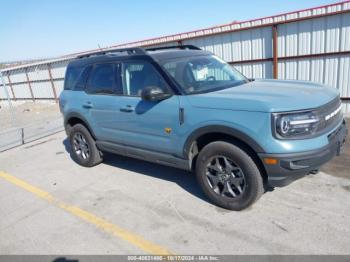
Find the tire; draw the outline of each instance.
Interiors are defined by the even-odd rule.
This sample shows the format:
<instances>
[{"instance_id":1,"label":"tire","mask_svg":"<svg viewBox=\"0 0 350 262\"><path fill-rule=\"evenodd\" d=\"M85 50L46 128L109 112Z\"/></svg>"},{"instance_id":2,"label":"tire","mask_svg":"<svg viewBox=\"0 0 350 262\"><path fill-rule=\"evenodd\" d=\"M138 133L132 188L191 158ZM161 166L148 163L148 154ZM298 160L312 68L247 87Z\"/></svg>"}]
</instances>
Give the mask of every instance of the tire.
<instances>
[{"instance_id":1,"label":"tire","mask_svg":"<svg viewBox=\"0 0 350 262\"><path fill-rule=\"evenodd\" d=\"M71 156L76 163L85 167L91 167L97 165L103 161L102 154L97 147L94 139L87 128L81 124L76 124L70 129L69 138L71 149Z\"/></svg>"},{"instance_id":2,"label":"tire","mask_svg":"<svg viewBox=\"0 0 350 262\"><path fill-rule=\"evenodd\" d=\"M262 176L257 165L251 157L241 148L231 143L221 141L218 141L207 144L200 152L196 164L196 177L200 186L205 194L211 202L223 208L237 211L242 210L250 206L261 197L264 191L263 180Z\"/></svg>"}]
</instances>

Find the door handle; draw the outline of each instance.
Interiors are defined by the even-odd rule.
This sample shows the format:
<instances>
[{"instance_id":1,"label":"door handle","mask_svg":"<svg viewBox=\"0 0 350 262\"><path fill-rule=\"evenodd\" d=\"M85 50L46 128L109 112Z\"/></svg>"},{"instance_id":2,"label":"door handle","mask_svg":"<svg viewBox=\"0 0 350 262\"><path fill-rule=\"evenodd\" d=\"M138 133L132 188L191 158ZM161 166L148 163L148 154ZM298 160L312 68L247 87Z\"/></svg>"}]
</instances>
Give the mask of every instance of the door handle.
<instances>
[{"instance_id":1,"label":"door handle","mask_svg":"<svg viewBox=\"0 0 350 262\"><path fill-rule=\"evenodd\" d=\"M93 108L93 104L91 102L87 102L82 105L83 107L88 109Z\"/></svg>"},{"instance_id":2,"label":"door handle","mask_svg":"<svg viewBox=\"0 0 350 262\"><path fill-rule=\"evenodd\" d=\"M119 111L124 112L133 112L134 111L134 107L130 106L132 105L128 105L119 109L121 110Z\"/></svg>"}]
</instances>

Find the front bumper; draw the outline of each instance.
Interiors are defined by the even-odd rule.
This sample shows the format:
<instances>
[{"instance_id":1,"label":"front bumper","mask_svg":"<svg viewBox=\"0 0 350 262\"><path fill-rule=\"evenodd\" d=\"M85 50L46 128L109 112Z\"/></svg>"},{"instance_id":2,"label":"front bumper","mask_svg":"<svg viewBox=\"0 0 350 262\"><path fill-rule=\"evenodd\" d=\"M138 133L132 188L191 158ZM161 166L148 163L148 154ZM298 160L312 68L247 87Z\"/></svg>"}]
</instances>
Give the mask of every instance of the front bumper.
<instances>
[{"instance_id":1,"label":"front bumper","mask_svg":"<svg viewBox=\"0 0 350 262\"><path fill-rule=\"evenodd\" d=\"M268 176L268 184L273 187L278 187L287 185L296 180L308 174L312 171L320 168L324 164L330 160L335 156L340 154L346 138L347 132L345 121L334 131L328 135L329 144L326 146L316 150L304 152L287 154L258 154L264 164L265 169ZM266 164L264 160L268 158L278 159L276 164Z\"/></svg>"}]
</instances>

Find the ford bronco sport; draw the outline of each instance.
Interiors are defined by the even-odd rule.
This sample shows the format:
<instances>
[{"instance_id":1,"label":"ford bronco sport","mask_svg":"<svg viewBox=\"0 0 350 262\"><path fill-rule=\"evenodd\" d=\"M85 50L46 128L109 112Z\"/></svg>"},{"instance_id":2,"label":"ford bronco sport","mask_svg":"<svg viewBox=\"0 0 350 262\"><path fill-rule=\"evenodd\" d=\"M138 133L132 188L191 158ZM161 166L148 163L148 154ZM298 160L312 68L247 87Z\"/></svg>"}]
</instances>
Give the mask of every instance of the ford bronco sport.
<instances>
[{"instance_id":1,"label":"ford bronco sport","mask_svg":"<svg viewBox=\"0 0 350 262\"><path fill-rule=\"evenodd\" d=\"M199 184L207 197L215 204L231 210L241 210L248 207L257 200L268 186L283 186L315 170L339 153L347 132L341 110L341 102L337 89L314 83L297 81L261 80L248 79L225 62L211 53L190 45L148 49L134 48L104 51L81 56L69 63L66 72L64 90L60 96L60 109L64 116L64 124L70 142L72 158L82 166L91 167L103 161L103 152L111 152L195 172Z\"/></svg>"}]
</instances>

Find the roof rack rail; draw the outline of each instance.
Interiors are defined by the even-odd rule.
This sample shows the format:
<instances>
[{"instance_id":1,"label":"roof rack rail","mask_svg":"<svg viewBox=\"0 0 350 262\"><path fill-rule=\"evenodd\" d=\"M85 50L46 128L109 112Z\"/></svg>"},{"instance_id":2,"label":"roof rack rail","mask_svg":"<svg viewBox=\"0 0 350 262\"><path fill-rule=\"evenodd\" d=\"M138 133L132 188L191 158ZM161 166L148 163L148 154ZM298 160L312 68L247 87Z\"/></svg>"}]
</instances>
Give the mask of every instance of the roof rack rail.
<instances>
[{"instance_id":1,"label":"roof rack rail","mask_svg":"<svg viewBox=\"0 0 350 262\"><path fill-rule=\"evenodd\" d=\"M198 47L193 45L178 45L176 46L169 46L161 47L147 48L144 50L149 51L163 50L170 49L181 49L198 50L202 50Z\"/></svg>"},{"instance_id":2,"label":"roof rack rail","mask_svg":"<svg viewBox=\"0 0 350 262\"><path fill-rule=\"evenodd\" d=\"M121 48L117 49L112 49L99 51L91 53L80 55L76 57L79 58L86 58L92 56L100 55L104 55L109 53L113 53L126 52L129 54L138 54L145 55L146 53L144 49L140 48L126 48L120 49Z\"/></svg>"}]
</instances>

